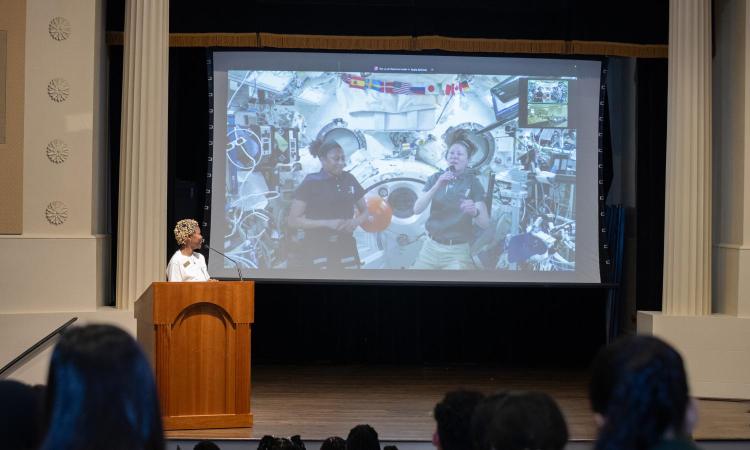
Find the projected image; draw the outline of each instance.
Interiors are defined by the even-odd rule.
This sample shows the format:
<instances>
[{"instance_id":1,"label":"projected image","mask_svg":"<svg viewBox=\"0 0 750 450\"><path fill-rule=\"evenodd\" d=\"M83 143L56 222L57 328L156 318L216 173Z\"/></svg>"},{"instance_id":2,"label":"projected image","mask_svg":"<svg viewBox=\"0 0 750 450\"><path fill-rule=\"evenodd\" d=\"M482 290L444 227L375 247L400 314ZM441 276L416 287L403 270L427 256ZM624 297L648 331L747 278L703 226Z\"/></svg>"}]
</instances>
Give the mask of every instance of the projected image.
<instances>
[{"instance_id":1,"label":"projected image","mask_svg":"<svg viewBox=\"0 0 750 450\"><path fill-rule=\"evenodd\" d=\"M528 80L528 95L527 99L528 103L543 103L564 104L568 103L568 80Z\"/></svg>"},{"instance_id":2,"label":"projected image","mask_svg":"<svg viewBox=\"0 0 750 450\"><path fill-rule=\"evenodd\" d=\"M576 265L576 129L568 128L568 80L529 80L523 76L498 75L228 70L226 138L226 188L224 214L227 225L223 247L228 255L250 269L363 270L575 271ZM519 128L519 100L528 102L527 128Z\"/></svg>"},{"instance_id":3,"label":"projected image","mask_svg":"<svg viewBox=\"0 0 750 450\"><path fill-rule=\"evenodd\" d=\"M528 80L527 85L527 125L541 127L557 127L564 128L568 126L568 80Z\"/></svg>"},{"instance_id":4,"label":"projected image","mask_svg":"<svg viewBox=\"0 0 750 450\"><path fill-rule=\"evenodd\" d=\"M528 104L528 115L527 124L542 127L567 127L568 117L567 105L561 105L551 104L547 105L539 104Z\"/></svg>"}]
</instances>

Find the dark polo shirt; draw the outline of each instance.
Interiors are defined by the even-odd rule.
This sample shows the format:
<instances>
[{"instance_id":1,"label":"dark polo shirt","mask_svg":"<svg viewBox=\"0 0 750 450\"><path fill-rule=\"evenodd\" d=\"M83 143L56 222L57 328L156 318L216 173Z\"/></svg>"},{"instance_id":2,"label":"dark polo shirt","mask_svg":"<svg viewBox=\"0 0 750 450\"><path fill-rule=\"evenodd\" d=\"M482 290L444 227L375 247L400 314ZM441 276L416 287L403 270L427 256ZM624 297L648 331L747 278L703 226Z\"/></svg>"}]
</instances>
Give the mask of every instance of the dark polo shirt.
<instances>
[{"instance_id":1,"label":"dark polo shirt","mask_svg":"<svg viewBox=\"0 0 750 450\"><path fill-rule=\"evenodd\" d=\"M354 217L354 204L364 196L365 191L355 177L348 172L343 172L337 176L333 176L321 169L321 171L307 175L294 194L294 199L302 201L306 204L305 215L308 219L322 220L331 219L350 219Z\"/></svg>"},{"instance_id":2,"label":"dark polo shirt","mask_svg":"<svg viewBox=\"0 0 750 450\"><path fill-rule=\"evenodd\" d=\"M426 224L427 231L432 238L438 241L448 241L469 242L473 237L472 217L462 212L460 206L462 199L470 199L476 202L484 201L484 189L472 170L468 168L454 180L438 190L433 197L430 208L430 214ZM444 171L440 171L429 177L423 188L424 192L430 191Z\"/></svg>"}]
</instances>

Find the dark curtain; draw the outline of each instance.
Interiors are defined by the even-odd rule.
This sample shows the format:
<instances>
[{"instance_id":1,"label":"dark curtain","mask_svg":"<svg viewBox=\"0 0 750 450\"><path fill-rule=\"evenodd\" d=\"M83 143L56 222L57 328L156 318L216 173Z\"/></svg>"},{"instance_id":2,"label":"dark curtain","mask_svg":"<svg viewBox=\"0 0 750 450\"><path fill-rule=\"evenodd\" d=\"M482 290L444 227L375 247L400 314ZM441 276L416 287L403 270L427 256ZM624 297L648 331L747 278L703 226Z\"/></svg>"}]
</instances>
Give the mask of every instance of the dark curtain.
<instances>
[{"instance_id":1,"label":"dark curtain","mask_svg":"<svg viewBox=\"0 0 750 450\"><path fill-rule=\"evenodd\" d=\"M208 162L209 121L208 102L207 50L202 48L169 48L169 78L168 157L168 178L167 223L172 225L182 218L195 218L200 223L203 219L203 209L206 197ZM169 256L177 250L171 226L167 227L167 252L165 266Z\"/></svg>"},{"instance_id":2,"label":"dark curtain","mask_svg":"<svg viewBox=\"0 0 750 450\"><path fill-rule=\"evenodd\" d=\"M638 60L636 68L636 257L636 305L638 310L660 310L662 293L664 233L665 182L667 117L667 60Z\"/></svg>"},{"instance_id":3,"label":"dark curtain","mask_svg":"<svg viewBox=\"0 0 750 450\"><path fill-rule=\"evenodd\" d=\"M108 83L109 87L108 98L108 149L110 154L109 163L111 186L109 190L110 198L109 223L111 223L111 243L110 262L111 272L110 295L107 304L114 306L116 302L116 289L115 276L117 268L117 264L118 208L119 201L118 197L119 187L120 147L120 142L123 64L123 46L109 46L108 51L108 60L109 66Z\"/></svg>"},{"instance_id":4,"label":"dark curtain","mask_svg":"<svg viewBox=\"0 0 750 450\"><path fill-rule=\"evenodd\" d=\"M604 340L604 289L559 288L459 287L336 285L310 285L302 287L292 283L259 284L256 288L256 322L253 327L253 359L260 363L312 363L476 364L531 367L585 367Z\"/></svg>"},{"instance_id":5,"label":"dark curtain","mask_svg":"<svg viewBox=\"0 0 750 450\"><path fill-rule=\"evenodd\" d=\"M604 2L592 0L531 0L507 2L484 0L361 0L215 0L211 3L195 0L184 0L170 4L170 33L232 33L263 32L301 34L386 35L436 35L463 37L518 39L552 39L624 42L638 44L666 44L668 40L668 0L632 0L628 2ZM124 0L108 0L107 31L120 31L124 29Z\"/></svg>"}]
</instances>

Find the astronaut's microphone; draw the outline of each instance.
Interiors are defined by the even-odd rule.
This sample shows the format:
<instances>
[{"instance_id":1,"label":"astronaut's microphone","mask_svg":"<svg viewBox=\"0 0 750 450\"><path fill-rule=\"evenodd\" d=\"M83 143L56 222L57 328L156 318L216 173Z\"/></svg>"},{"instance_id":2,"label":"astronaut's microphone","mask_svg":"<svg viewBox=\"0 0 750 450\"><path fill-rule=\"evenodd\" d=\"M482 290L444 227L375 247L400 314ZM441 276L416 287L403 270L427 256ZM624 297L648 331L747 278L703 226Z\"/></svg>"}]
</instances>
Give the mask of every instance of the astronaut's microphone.
<instances>
[{"instance_id":1,"label":"astronaut's microphone","mask_svg":"<svg viewBox=\"0 0 750 450\"><path fill-rule=\"evenodd\" d=\"M449 181L446 185L446 186L445 190L447 195L449 188L449 186L454 182L455 178L455 173L456 169L455 169L454 165L450 165L447 170L453 174L453 179Z\"/></svg>"},{"instance_id":2,"label":"astronaut's microphone","mask_svg":"<svg viewBox=\"0 0 750 450\"><path fill-rule=\"evenodd\" d=\"M229 257L225 254L211 247L205 243L205 239L202 239L201 243L202 247L217 253L235 264L238 274L240 281L244 281L240 268L240 267L237 261Z\"/></svg>"}]
</instances>

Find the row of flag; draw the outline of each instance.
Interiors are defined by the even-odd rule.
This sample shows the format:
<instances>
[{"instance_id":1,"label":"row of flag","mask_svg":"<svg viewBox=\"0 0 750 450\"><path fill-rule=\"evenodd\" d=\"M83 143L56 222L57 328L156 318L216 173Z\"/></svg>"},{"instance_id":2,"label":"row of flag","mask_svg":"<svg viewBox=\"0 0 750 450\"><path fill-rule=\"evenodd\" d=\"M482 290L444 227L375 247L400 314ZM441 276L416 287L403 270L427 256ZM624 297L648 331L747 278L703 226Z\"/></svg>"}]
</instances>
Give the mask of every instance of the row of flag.
<instances>
[{"instance_id":1,"label":"row of flag","mask_svg":"<svg viewBox=\"0 0 750 450\"><path fill-rule=\"evenodd\" d=\"M442 83L423 85L418 85L404 82L377 80L343 73L341 78L350 88L368 90L389 94L410 95L450 95L459 94L469 90L469 84L466 80L456 83Z\"/></svg>"}]
</instances>

